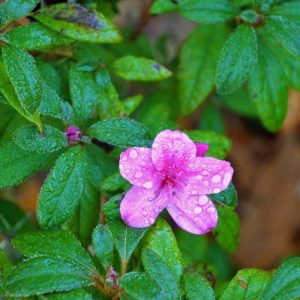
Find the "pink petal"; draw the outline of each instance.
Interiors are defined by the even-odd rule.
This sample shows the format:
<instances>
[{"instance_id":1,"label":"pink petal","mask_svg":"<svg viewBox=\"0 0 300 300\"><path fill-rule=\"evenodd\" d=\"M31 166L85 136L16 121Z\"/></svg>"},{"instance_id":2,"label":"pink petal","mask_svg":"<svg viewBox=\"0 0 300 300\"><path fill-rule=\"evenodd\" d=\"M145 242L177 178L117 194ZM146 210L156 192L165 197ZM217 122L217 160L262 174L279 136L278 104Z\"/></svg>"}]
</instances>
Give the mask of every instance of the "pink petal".
<instances>
[{"instance_id":1,"label":"pink petal","mask_svg":"<svg viewBox=\"0 0 300 300\"><path fill-rule=\"evenodd\" d=\"M164 130L157 135L153 143L152 148L152 160L157 170L161 171L165 174L172 175L176 175L180 172L184 172L188 165L194 161L196 156L196 149L195 145L191 139L185 134L179 131Z\"/></svg>"},{"instance_id":2,"label":"pink petal","mask_svg":"<svg viewBox=\"0 0 300 300\"><path fill-rule=\"evenodd\" d=\"M159 213L166 207L168 200L168 195L164 190L160 191L156 191L153 189L147 189L139 187L132 187L125 195L121 202L120 209L121 216L123 220L128 226L135 227L147 227L153 224Z\"/></svg>"},{"instance_id":3,"label":"pink petal","mask_svg":"<svg viewBox=\"0 0 300 300\"><path fill-rule=\"evenodd\" d=\"M178 196L174 197L173 201L170 201L167 207L168 211L178 226L184 230L190 233L195 234L204 234L208 232L213 229L217 225L218 219L217 211L214 205L209 198L205 195L188 195L181 192Z\"/></svg>"},{"instance_id":4,"label":"pink petal","mask_svg":"<svg viewBox=\"0 0 300 300\"><path fill-rule=\"evenodd\" d=\"M196 142L195 144L196 148L196 156L199 157L204 157L206 154L209 148L209 144L201 143Z\"/></svg>"},{"instance_id":5,"label":"pink petal","mask_svg":"<svg viewBox=\"0 0 300 300\"><path fill-rule=\"evenodd\" d=\"M191 166L191 171L190 176L188 179L187 186L185 187L185 191L190 194L209 194L218 193L226 189L230 183L232 179L233 173L233 169L229 162L210 157L197 157L195 163Z\"/></svg>"},{"instance_id":6,"label":"pink petal","mask_svg":"<svg viewBox=\"0 0 300 300\"><path fill-rule=\"evenodd\" d=\"M138 186L146 188L152 188L160 183L162 179L161 178L159 172L155 168L152 162L151 155L151 149L138 147L132 147L121 153L119 164L120 174L132 184Z\"/></svg>"}]
</instances>

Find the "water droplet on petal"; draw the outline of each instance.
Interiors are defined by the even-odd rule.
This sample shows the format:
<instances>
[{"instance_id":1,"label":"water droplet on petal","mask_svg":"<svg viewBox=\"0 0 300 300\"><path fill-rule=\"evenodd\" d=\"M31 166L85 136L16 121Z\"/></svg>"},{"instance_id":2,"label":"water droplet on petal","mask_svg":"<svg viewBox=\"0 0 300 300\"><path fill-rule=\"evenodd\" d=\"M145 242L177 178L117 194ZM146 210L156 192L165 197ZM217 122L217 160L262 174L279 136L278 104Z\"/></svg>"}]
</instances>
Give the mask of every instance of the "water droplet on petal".
<instances>
[{"instance_id":1,"label":"water droplet on petal","mask_svg":"<svg viewBox=\"0 0 300 300\"><path fill-rule=\"evenodd\" d=\"M139 171L138 170L135 174L135 178L141 178L143 174L143 172Z\"/></svg>"},{"instance_id":2,"label":"water droplet on petal","mask_svg":"<svg viewBox=\"0 0 300 300\"><path fill-rule=\"evenodd\" d=\"M200 175L198 175L195 177L199 180L201 180L203 177Z\"/></svg>"},{"instance_id":3,"label":"water droplet on petal","mask_svg":"<svg viewBox=\"0 0 300 300\"><path fill-rule=\"evenodd\" d=\"M149 218L149 222L150 224L154 223L155 219L152 217Z\"/></svg>"},{"instance_id":4,"label":"water droplet on petal","mask_svg":"<svg viewBox=\"0 0 300 300\"><path fill-rule=\"evenodd\" d=\"M210 174L209 173L207 170L203 170L205 171L202 171L202 175L206 176Z\"/></svg>"},{"instance_id":5,"label":"water droplet on petal","mask_svg":"<svg viewBox=\"0 0 300 300\"><path fill-rule=\"evenodd\" d=\"M207 211L209 213L215 213L216 211L215 207L212 206L208 208Z\"/></svg>"},{"instance_id":6,"label":"water droplet on petal","mask_svg":"<svg viewBox=\"0 0 300 300\"><path fill-rule=\"evenodd\" d=\"M127 160L127 156L125 155L123 155L121 159L122 161L126 161Z\"/></svg>"},{"instance_id":7,"label":"water droplet on petal","mask_svg":"<svg viewBox=\"0 0 300 300\"><path fill-rule=\"evenodd\" d=\"M194 209L194 213L196 214L200 214L202 212L202 208L200 206L196 206Z\"/></svg>"},{"instance_id":8,"label":"water droplet on petal","mask_svg":"<svg viewBox=\"0 0 300 300\"><path fill-rule=\"evenodd\" d=\"M229 183L231 179L232 174L230 172L226 172L224 176L223 183L224 186L227 186Z\"/></svg>"},{"instance_id":9,"label":"water droplet on petal","mask_svg":"<svg viewBox=\"0 0 300 300\"><path fill-rule=\"evenodd\" d=\"M218 193L222 190L219 188L214 188L213 191L214 193Z\"/></svg>"},{"instance_id":10,"label":"water droplet on petal","mask_svg":"<svg viewBox=\"0 0 300 300\"><path fill-rule=\"evenodd\" d=\"M199 205L203 205L207 204L208 200L208 197L204 195L201 195L198 200Z\"/></svg>"},{"instance_id":11,"label":"water droplet on petal","mask_svg":"<svg viewBox=\"0 0 300 300\"><path fill-rule=\"evenodd\" d=\"M215 183L219 183L221 180L221 176L218 174L214 175L212 178L212 182Z\"/></svg>"},{"instance_id":12,"label":"water droplet on petal","mask_svg":"<svg viewBox=\"0 0 300 300\"><path fill-rule=\"evenodd\" d=\"M142 212L142 215L146 216L147 214L147 213L144 209Z\"/></svg>"},{"instance_id":13,"label":"water droplet on petal","mask_svg":"<svg viewBox=\"0 0 300 300\"><path fill-rule=\"evenodd\" d=\"M138 154L136 150L131 150L129 154L129 155L132 159L136 159L138 156Z\"/></svg>"},{"instance_id":14,"label":"water droplet on petal","mask_svg":"<svg viewBox=\"0 0 300 300\"><path fill-rule=\"evenodd\" d=\"M149 189L153 187L153 182L151 181L147 181L143 184L143 188L144 187Z\"/></svg>"}]
</instances>

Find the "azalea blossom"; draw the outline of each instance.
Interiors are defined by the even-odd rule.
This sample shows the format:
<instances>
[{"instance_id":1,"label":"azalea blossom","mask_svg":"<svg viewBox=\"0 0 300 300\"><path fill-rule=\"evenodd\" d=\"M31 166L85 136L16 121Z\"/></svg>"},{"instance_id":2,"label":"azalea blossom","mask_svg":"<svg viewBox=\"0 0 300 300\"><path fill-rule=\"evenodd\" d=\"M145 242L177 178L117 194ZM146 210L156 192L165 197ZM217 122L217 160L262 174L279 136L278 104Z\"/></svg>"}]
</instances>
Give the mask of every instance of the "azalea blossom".
<instances>
[{"instance_id":1,"label":"azalea blossom","mask_svg":"<svg viewBox=\"0 0 300 300\"><path fill-rule=\"evenodd\" d=\"M179 131L164 130L157 135L151 148L135 147L128 149L120 155L119 168L122 176L134 186L125 194L120 206L121 217L128 226L135 227L147 227L153 224L161 211L166 208L178 226L193 234L205 234L217 225L218 217L217 211L214 205L207 195L221 192L226 189L232 180L233 170L229 162L211 157L204 157L208 148L208 144L195 143L185 134Z\"/></svg>"}]
</instances>

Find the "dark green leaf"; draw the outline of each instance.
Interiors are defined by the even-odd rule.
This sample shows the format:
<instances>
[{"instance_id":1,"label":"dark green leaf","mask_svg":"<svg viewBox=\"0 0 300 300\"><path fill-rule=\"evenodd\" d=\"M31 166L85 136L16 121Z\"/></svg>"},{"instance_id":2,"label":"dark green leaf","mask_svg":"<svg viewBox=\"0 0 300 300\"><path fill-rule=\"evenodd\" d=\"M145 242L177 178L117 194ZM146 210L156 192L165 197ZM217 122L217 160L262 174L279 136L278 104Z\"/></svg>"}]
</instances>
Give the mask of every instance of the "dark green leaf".
<instances>
[{"instance_id":1,"label":"dark green leaf","mask_svg":"<svg viewBox=\"0 0 300 300\"><path fill-rule=\"evenodd\" d=\"M192 131L187 131L186 133L194 142L198 142L205 143L209 144L209 149L206 155L206 156L210 156L220 158L218 159L223 159L226 157L230 150L232 145L231 141L226 137L209 131L191 130Z\"/></svg>"},{"instance_id":2,"label":"dark green leaf","mask_svg":"<svg viewBox=\"0 0 300 300\"><path fill-rule=\"evenodd\" d=\"M7 275L11 272L12 266L11 262L9 260L2 249L0 249L0 291L1 289L1 281L7 277Z\"/></svg>"},{"instance_id":3,"label":"dark green leaf","mask_svg":"<svg viewBox=\"0 0 300 300\"><path fill-rule=\"evenodd\" d=\"M21 127L14 132L14 140L16 144L21 148L26 151L37 153L49 153L57 151L67 146L68 142L66 137L64 133L56 128L49 125L45 125L43 133L41 134L36 126L32 125Z\"/></svg>"},{"instance_id":4,"label":"dark green leaf","mask_svg":"<svg viewBox=\"0 0 300 300\"><path fill-rule=\"evenodd\" d=\"M266 287L261 297L261 300L268 300L297 299L300 297L300 257L293 257L295 258L290 258L283 262L279 267L273 274L271 279L269 283Z\"/></svg>"},{"instance_id":5,"label":"dark green leaf","mask_svg":"<svg viewBox=\"0 0 300 300\"><path fill-rule=\"evenodd\" d=\"M179 90L182 107L184 114L188 114L195 110L198 105L204 100L213 89L215 81L215 70L217 65L217 61L220 50L224 43L228 34L228 29L223 25L203 25L196 27L196 28L185 43L181 51L179 73Z\"/></svg>"},{"instance_id":6,"label":"dark green leaf","mask_svg":"<svg viewBox=\"0 0 300 300\"><path fill-rule=\"evenodd\" d=\"M47 28L43 26L38 23L31 23L27 25L15 27L5 35L5 36L9 41L13 45L26 50L44 50L62 46L69 44L73 41L68 38L63 36L58 33Z\"/></svg>"},{"instance_id":7,"label":"dark green leaf","mask_svg":"<svg viewBox=\"0 0 300 300\"><path fill-rule=\"evenodd\" d=\"M202 275L196 274L187 274L183 276L184 284L185 294L188 300L213 300L215 299L214 292L208 281Z\"/></svg>"},{"instance_id":8,"label":"dark green leaf","mask_svg":"<svg viewBox=\"0 0 300 300\"><path fill-rule=\"evenodd\" d=\"M10 0L6 0L1 3L0 8L0 27L9 22L16 20L25 16L31 12L36 6L39 2L39 0L30 0L22 1Z\"/></svg>"},{"instance_id":9,"label":"dark green leaf","mask_svg":"<svg viewBox=\"0 0 300 300\"><path fill-rule=\"evenodd\" d=\"M103 208L103 212L107 218L112 219L116 219L120 218L120 203L122 199L123 195L124 194L118 194L113 196L105 203L105 204Z\"/></svg>"},{"instance_id":10,"label":"dark green leaf","mask_svg":"<svg viewBox=\"0 0 300 300\"><path fill-rule=\"evenodd\" d=\"M238 12L238 9L230 4L228 0L213 0L215 1L207 0L179 0L179 10L180 14L190 20L201 23L214 23L223 22L233 18Z\"/></svg>"},{"instance_id":11,"label":"dark green leaf","mask_svg":"<svg viewBox=\"0 0 300 300\"><path fill-rule=\"evenodd\" d=\"M44 183L39 197L38 212L37 214L40 225L45 228L48 228L62 224L72 217L78 204L84 190L84 186L86 174L86 165L87 167L86 157L80 146L75 147L70 149L59 158L51 172Z\"/></svg>"},{"instance_id":12,"label":"dark green leaf","mask_svg":"<svg viewBox=\"0 0 300 300\"><path fill-rule=\"evenodd\" d=\"M161 287L162 295L161 299L168 300L173 300L180 299L179 293L179 289L176 278L164 260L157 254L153 251L149 249L145 249L142 254L142 259L143 265L146 271L157 283Z\"/></svg>"},{"instance_id":13,"label":"dark green leaf","mask_svg":"<svg viewBox=\"0 0 300 300\"><path fill-rule=\"evenodd\" d=\"M36 19L44 25L69 37L76 40L94 43L113 43L121 41L121 37L118 31L113 24L100 13L87 7L73 3L61 3L59 4L53 5L39 10L34 16Z\"/></svg>"},{"instance_id":14,"label":"dark green leaf","mask_svg":"<svg viewBox=\"0 0 300 300\"><path fill-rule=\"evenodd\" d=\"M209 196L211 200L218 201L233 208L236 208L238 203L238 197L237 192L233 184L231 183L226 190L221 192L217 194L212 194Z\"/></svg>"},{"instance_id":15,"label":"dark green leaf","mask_svg":"<svg viewBox=\"0 0 300 300\"><path fill-rule=\"evenodd\" d=\"M153 14L161 14L169 12L171 12L177 9L178 5L171 0L155 0L150 9L150 13Z\"/></svg>"},{"instance_id":16,"label":"dark green leaf","mask_svg":"<svg viewBox=\"0 0 300 300\"><path fill-rule=\"evenodd\" d=\"M114 249L112 236L107 226L108 225L98 225L95 229L92 236L93 244L95 252L95 255L100 263L101 263L105 270L108 270L109 267L112 266L113 258L113 253Z\"/></svg>"},{"instance_id":17,"label":"dark green leaf","mask_svg":"<svg viewBox=\"0 0 300 300\"><path fill-rule=\"evenodd\" d=\"M244 270L240 270L236 275L231 281L226 289L222 295L221 294L220 300L228 300L237 299L242 300L257 299L261 299L260 297L267 285L270 279L270 273L262 270L254 269L246 269Z\"/></svg>"},{"instance_id":18,"label":"dark green leaf","mask_svg":"<svg viewBox=\"0 0 300 300\"><path fill-rule=\"evenodd\" d=\"M129 299L136 300L160 300L162 295L161 294L160 288L156 282L150 276L145 273L139 272L131 272L126 274L122 277L120 281L120 285L124 290L126 295L129 296Z\"/></svg>"},{"instance_id":19,"label":"dark green leaf","mask_svg":"<svg viewBox=\"0 0 300 300\"><path fill-rule=\"evenodd\" d=\"M174 274L177 281L179 284L182 273L181 254L179 249L177 243L176 239L172 230L168 223L162 219L158 219L147 236L147 248L152 250L154 252L165 262L168 267L172 272Z\"/></svg>"},{"instance_id":20,"label":"dark green leaf","mask_svg":"<svg viewBox=\"0 0 300 300\"><path fill-rule=\"evenodd\" d=\"M115 118L95 123L88 131L89 135L98 139L103 142L114 145L120 147L125 147L142 146L146 147L151 145L151 141L148 133L148 129L142 124L131 119Z\"/></svg>"},{"instance_id":21,"label":"dark green leaf","mask_svg":"<svg viewBox=\"0 0 300 300\"><path fill-rule=\"evenodd\" d=\"M102 190L107 193L114 193L119 191L123 191L127 190L130 186L130 183L126 180L120 175L120 172L117 172L112 175L106 178L103 182L101 186Z\"/></svg>"},{"instance_id":22,"label":"dark green leaf","mask_svg":"<svg viewBox=\"0 0 300 300\"><path fill-rule=\"evenodd\" d=\"M169 78L172 74L170 71L155 61L150 59L128 55L121 58L115 61L113 65L113 69L116 74L123 78L128 80L141 81L155 81L164 79Z\"/></svg>"},{"instance_id":23,"label":"dark green leaf","mask_svg":"<svg viewBox=\"0 0 300 300\"><path fill-rule=\"evenodd\" d=\"M93 282L93 274L84 269L78 265L76 265L61 259L37 257L32 259L27 260L17 265L9 275L5 282L5 288L8 296L15 297L24 297L57 291L66 291L91 285Z\"/></svg>"},{"instance_id":24,"label":"dark green leaf","mask_svg":"<svg viewBox=\"0 0 300 300\"><path fill-rule=\"evenodd\" d=\"M73 66L70 71L70 90L74 112L75 120L77 124L81 126L86 124L86 123L92 115L93 111L95 108L97 101L97 95L96 84L95 79L93 73L89 72L80 71L76 66Z\"/></svg>"},{"instance_id":25,"label":"dark green leaf","mask_svg":"<svg viewBox=\"0 0 300 300\"><path fill-rule=\"evenodd\" d=\"M79 290L68 291L70 292L56 293L52 293L48 295L43 295L39 296L39 299L42 300L93 300L92 296L83 289L77 289Z\"/></svg>"},{"instance_id":26,"label":"dark green leaf","mask_svg":"<svg viewBox=\"0 0 300 300\"><path fill-rule=\"evenodd\" d=\"M123 109L126 116L130 116L138 107L142 101L143 97L142 95L134 95L136 96L127 97L127 98L123 100Z\"/></svg>"},{"instance_id":27,"label":"dark green leaf","mask_svg":"<svg viewBox=\"0 0 300 300\"><path fill-rule=\"evenodd\" d=\"M217 241L223 249L231 253L235 251L239 243L239 235L240 229L239 220L238 216L232 208L225 206L220 205L218 208L218 224L214 231L216 234L216 239Z\"/></svg>"},{"instance_id":28,"label":"dark green leaf","mask_svg":"<svg viewBox=\"0 0 300 300\"><path fill-rule=\"evenodd\" d=\"M248 77L257 61L258 50L257 49L257 39L255 31L253 27L246 25L240 25L230 36L221 51L216 73L216 84L218 93L223 94L229 94L239 89Z\"/></svg>"},{"instance_id":29,"label":"dark green leaf","mask_svg":"<svg viewBox=\"0 0 300 300\"><path fill-rule=\"evenodd\" d=\"M2 49L2 55L7 71L9 77L15 90L19 100L21 104L26 111L31 114L35 112L38 108L40 104L41 100L42 92L42 80L40 74L36 65L33 57L25 51L11 45L5 45Z\"/></svg>"},{"instance_id":30,"label":"dark green leaf","mask_svg":"<svg viewBox=\"0 0 300 300\"><path fill-rule=\"evenodd\" d=\"M250 85L251 96L255 102L259 116L265 127L271 131L277 131L281 126L284 120L287 111L288 95L288 87L284 72L279 62L269 49L262 44L259 44L259 59L256 67L251 76Z\"/></svg>"},{"instance_id":31,"label":"dark green leaf","mask_svg":"<svg viewBox=\"0 0 300 300\"><path fill-rule=\"evenodd\" d=\"M268 12L269 15L275 15L291 17L295 18L295 21L300 15L300 2L297 0L292 1L290 0L289 2L283 3L280 5L275 6L271 7L269 11Z\"/></svg>"}]
</instances>

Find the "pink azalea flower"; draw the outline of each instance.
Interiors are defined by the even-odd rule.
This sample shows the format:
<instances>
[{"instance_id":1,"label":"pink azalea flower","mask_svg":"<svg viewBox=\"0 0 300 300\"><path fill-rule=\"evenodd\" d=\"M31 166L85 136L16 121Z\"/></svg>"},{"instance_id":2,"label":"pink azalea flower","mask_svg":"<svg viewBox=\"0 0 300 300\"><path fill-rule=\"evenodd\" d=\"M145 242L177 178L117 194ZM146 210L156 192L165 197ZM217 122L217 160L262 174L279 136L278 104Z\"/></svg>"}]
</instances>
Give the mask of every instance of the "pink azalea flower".
<instances>
[{"instance_id":1,"label":"pink azalea flower","mask_svg":"<svg viewBox=\"0 0 300 300\"><path fill-rule=\"evenodd\" d=\"M208 149L208 144L195 143L185 134L179 131L164 130L157 135L153 143L152 148L132 147L121 153L119 165L121 175L134 186L125 195L120 206L121 217L128 226L135 227L147 227L153 224L161 211L166 208L179 227L193 234L205 234L217 225L218 217L216 208L207 195L221 192L227 188L232 179L233 170L229 162L210 157L203 157Z\"/></svg>"}]
</instances>

